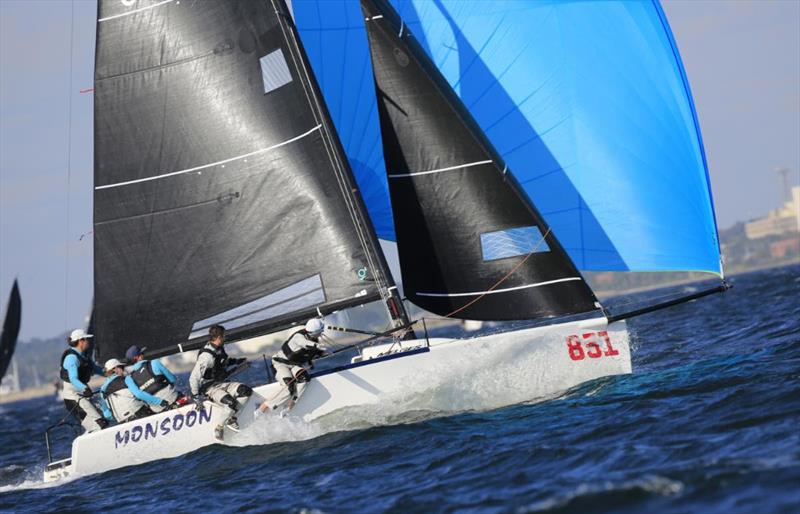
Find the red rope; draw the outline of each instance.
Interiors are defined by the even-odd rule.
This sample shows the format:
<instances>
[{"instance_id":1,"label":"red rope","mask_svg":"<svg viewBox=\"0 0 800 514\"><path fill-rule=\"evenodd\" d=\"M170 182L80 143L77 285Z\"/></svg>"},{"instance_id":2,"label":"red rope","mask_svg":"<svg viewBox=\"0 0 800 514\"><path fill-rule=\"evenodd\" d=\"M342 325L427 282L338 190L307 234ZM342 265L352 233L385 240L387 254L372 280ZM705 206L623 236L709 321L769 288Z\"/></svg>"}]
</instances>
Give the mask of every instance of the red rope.
<instances>
[{"instance_id":1,"label":"red rope","mask_svg":"<svg viewBox=\"0 0 800 514\"><path fill-rule=\"evenodd\" d=\"M463 306L446 315L445 318L448 318L460 312L474 304L495 289L505 281L528 260L530 256L537 252L541 243L545 241L545 239L550 232L550 227L548 229L541 239L529 254L503 277L486 291Z\"/></svg>"}]
</instances>

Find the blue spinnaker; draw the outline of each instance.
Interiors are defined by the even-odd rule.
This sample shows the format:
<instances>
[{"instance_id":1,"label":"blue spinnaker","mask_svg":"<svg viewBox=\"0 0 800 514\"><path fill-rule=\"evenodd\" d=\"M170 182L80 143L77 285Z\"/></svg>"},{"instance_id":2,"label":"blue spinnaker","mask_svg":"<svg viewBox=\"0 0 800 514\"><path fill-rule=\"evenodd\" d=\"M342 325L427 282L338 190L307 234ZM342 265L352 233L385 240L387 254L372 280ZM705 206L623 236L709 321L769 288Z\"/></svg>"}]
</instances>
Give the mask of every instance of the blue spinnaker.
<instances>
[{"instance_id":1,"label":"blue spinnaker","mask_svg":"<svg viewBox=\"0 0 800 514\"><path fill-rule=\"evenodd\" d=\"M580 269L598 271L646 271L691 270L721 273L717 232L701 136L686 77L667 22L658 2L642 2L418 0L393 0L393 5L477 121ZM367 44L358 1L295 0L294 7L298 28L380 237L392 240L392 226Z\"/></svg>"}]
</instances>

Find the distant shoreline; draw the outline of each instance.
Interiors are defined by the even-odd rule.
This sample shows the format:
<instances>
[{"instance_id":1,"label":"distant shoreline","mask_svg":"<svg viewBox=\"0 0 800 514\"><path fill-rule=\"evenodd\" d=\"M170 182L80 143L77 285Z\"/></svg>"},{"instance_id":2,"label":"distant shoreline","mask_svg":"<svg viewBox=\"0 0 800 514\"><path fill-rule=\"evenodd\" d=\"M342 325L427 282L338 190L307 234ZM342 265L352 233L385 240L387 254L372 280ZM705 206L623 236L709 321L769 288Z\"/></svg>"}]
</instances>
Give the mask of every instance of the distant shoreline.
<instances>
[{"instance_id":1,"label":"distant shoreline","mask_svg":"<svg viewBox=\"0 0 800 514\"><path fill-rule=\"evenodd\" d=\"M596 295L601 298L609 298L629 294L633 294L652 290L681 285L685 285L712 280L714 275L707 274L706 276L690 277L669 281L651 285L645 285L626 289L614 290L595 290ZM725 276L727 278L738 275L795 265L800 265L800 258L776 263L769 263L761 265L744 268L735 268L728 270Z\"/></svg>"},{"instance_id":2,"label":"distant shoreline","mask_svg":"<svg viewBox=\"0 0 800 514\"><path fill-rule=\"evenodd\" d=\"M611 297L638 293L646 291L681 285L686 285L705 281L711 278L707 276L705 277L694 277L627 289L621 290L599 290L596 292L597 296L606 299ZM48 396L48 395L55 396L55 389L53 384L45 384L40 386L0 395L0 404L8 404ZM800 264L800 259L795 259L786 262L767 264L741 269L737 269L729 270L728 277L770 269ZM436 325L438 320L434 319L428 319L429 329L431 324Z\"/></svg>"},{"instance_id":3,"label":"distant shoreline","mask_svg":"<svg viewBox=\"0 0 800 514\"><path fill-rule=\"evenodd\" d=\"M56 397L55 388L53 384L46 384L40 386L21 390L0 395L0 404L7 404L48 396Z\"/></svg>"}]
</instances>

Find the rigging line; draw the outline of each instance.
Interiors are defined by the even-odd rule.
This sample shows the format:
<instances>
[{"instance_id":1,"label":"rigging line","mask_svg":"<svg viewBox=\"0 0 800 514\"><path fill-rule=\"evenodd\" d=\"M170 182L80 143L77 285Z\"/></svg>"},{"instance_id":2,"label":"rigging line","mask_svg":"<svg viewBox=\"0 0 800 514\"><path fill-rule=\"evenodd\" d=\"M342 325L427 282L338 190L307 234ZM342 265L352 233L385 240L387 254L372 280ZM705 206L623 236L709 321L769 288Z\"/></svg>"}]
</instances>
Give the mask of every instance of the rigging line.
<instances>
[{"instance_id":1,"label":"rigging line","mask_svg":"<svg viewBox=\"0 0 800 514\"><path fill-rule=\"evenodd\" d=\"M669 284L662 286L657 285L651 289L647 289L636 291L623 291L619 294L606 298L605 302L617 297L623 297L628 298L624 301L617 302L613 302L608 306L613 310L617 310L622 307L659 301L668 298L679 298L684 294L693 294L692 292L680 291L675 291L656 295L654 296L646 294L663 288L690 287L696 288L700 287L705 280L701 279L696 281L673 284ZM633 299L632 295L644 295L645 297L641 299Z\"/></svg>"},{"instance_id":2,"label":"rigging line","mask_svg":"<svg viewBox=\"0 0 800 514\"><path fill-rule=\"evenodd\" d=\"M476 303L499 286L506 280L530 258L530 256L537 252L540 245L550 233L552 229L548 228L546 232L530 253L504 276L487 290L477 297L461 307L443 317L447 318L451 317Z\"/></svg>"},{"instance_id":3,"label":"rigging line","mask_svg":"<svg viewBox=\"0 0 800 514\"><path fill-rule=\"evenodd\" d=\"M64 328L68 330L69 281L70 239L71 182L72 114L73 62L74 40L74 0L71 3L70 45L69 49L70 55L70 71L68 95L68 132L67 165L66 193L65 248L64 283Z\"/></svg>"}]
</instances>

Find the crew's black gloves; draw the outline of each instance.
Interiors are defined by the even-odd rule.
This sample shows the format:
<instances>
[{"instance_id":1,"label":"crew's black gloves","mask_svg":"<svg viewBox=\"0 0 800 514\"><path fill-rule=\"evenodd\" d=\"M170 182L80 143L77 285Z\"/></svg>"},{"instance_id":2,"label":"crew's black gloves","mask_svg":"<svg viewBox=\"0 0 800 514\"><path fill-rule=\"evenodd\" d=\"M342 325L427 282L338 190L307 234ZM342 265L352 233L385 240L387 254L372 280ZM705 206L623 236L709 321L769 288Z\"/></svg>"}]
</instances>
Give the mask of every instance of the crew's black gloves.
<instances>
[{"instance_id":1,"label":"crew's black gloves","mask_svg":"<svg viewBox=\"0 0 800 514\"><path fill-rule=\"evenodd\" d=\"M87 387L81 392L81 396L85 397L86 398L90 398L94 395L93 394L92 390L88 387Z\"/></svg>"},{"instance_id":2,"label":"crew's black gloves","mask_svg":"<svg viewBox=\"0 0 800 514\"><path fill-rule=\"evenodd\" d=\"M160 403L160 406L165 409L168 409L170 405L167 401L162 399Z\"/></svg>"},{"instance_id":3,"label":"crew's black gloves","mask_svg":"<svg viewBox=\"0 0 800 514\"><path fill-rule=\"evenodd\" d=\"M195 410L200 411L204 410L204 403L205 397L206 396L202 395L193 396L195 395L191 396L191 397L195 404Z\"/></svg>"}]
</instances>

